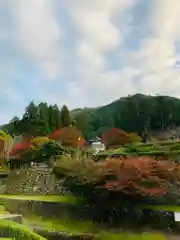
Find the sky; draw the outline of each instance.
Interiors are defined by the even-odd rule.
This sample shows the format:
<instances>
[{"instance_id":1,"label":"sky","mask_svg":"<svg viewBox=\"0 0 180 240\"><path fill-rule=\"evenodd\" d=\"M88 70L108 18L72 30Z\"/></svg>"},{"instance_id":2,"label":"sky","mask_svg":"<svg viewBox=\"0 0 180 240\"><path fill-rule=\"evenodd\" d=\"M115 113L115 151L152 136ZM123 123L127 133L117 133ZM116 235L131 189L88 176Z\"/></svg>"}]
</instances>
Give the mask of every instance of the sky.
<instances>
[{"instance_id":1,"label":"sky","mask_svg":"<svg viewBox=\"0 0 180 240\"><path fill-rule=\"evenodd\" d=\"M103 105L130 94L141 93L154 95L159 94L180 97L180 4L178 0L79 0L0 0L0 124L6 123L14 116L22 116L25 108L32 100L36 103L43 101L60 106L67 104L70 109L87 106L92 107Z\"/></svg>"}]
</instances>

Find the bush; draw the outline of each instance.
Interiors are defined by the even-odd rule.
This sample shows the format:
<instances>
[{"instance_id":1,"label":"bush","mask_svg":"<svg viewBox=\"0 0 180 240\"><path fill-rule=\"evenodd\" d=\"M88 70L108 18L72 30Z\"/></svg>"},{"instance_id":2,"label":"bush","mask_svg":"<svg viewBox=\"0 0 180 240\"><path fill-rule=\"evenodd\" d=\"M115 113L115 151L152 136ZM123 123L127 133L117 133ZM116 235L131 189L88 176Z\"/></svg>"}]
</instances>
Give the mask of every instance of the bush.
<instances>
[{"instance_id":1,"label":"bush","mask_svg":"<svg viewBox=\"0 0 180 240\"><path fill-rule=\"evenodd\" d=\"M53 141L48 138L49 137L36 137L34 138L30 141L30 143L31 145L36 148L42 147L44 145L50 142L51 140L51 142Z\"/></svg>"},{"instance_id":2,"label":"bush","mask_svg":"<svg viewBox=\"0 0 180 240\"><path fill-rule=\"evenodd\" d=\"M129 139L128 140L129 143L135 143L142 142L142 140L140 136L135 133L129 133L128 136Z\"/></svg>"},{"instance_id":3,"label":"bush","mask_svg":"<svg viewBox=\"0 0 180 240\"><path fill-rule=\"evenodd\" d=\"M54 169L54 173L61 178L64 178L64 186L75 194L85 197L86 201L91 208L91 212L97 215L94 217L99 220L101 219L111 221L118 218L119 214L124 217L129 216L127 222L134 222L133 217L139 217L141 211L135 208L136 205L145 201L149 198L154 198L164 196L168 191L170 184L176 184L180 178L180 167L174 163L166 161L156 161L149 157L130 157L125 160L117 158L110 159L102 162L84 161L68 161L68 163L64 163L59 165Z\"/></svg>"},{"instance_id":4,"label":"bush","mask_svg":"<svg viewBox=\"0 0 180 240\"><path fill-rule=\"evenodd\" d=\"M54 142L50 141L39 147L31 147L26 151L21 154L21 158L24 159L28 159L29 162L48 162L52 159L57 157L55 156L62 155L65 151L65 149L61 146Z\"/></svg>"}]
</instances>

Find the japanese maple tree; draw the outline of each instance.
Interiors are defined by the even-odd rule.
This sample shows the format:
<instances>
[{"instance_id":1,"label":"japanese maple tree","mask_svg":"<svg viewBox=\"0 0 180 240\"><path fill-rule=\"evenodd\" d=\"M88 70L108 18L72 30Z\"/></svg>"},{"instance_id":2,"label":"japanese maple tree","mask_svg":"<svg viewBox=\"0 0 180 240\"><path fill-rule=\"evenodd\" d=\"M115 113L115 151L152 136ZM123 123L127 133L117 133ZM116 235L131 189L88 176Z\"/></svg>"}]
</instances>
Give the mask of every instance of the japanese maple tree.
<instances>
[{"instance_id":1,"label":"japanese maple tree","mask_svg":"<svg viewBox=\"0 0 180 240\"><path fill-rule=\"evenodd\" d=\"M102 140L106 146L106 147L110 148L111 147L120 145L128 142L129 139L128 134L121 130L116 128L112 128L112 129L108 131L103 135Z\"/></svg>"},{"instance_id":2,"label":"japanese maple tree","mask_svg":"<svg viewBox=\"0 0 180 240\"><path fill-rule=\"evenodd\" d=\"M79 131L74 127L63 127L53 132L49 137L49 138L54 140L60 143L64 146L70 146L76 148L79 146L80 147L82 147L83 146L85 142L80 131Z\"/></svg>"},{"instance_id":3,"label":"japanese maple tree","mask_svg":"<svg viewBox=\"0 0 180 240\"><path fill-rule=\"evenodd\" d=\"M167 194L168 188L171 184L177 184L180 179L180 166L173 162L169 161L157 161L149 157L128 157L127 159L117 158L110 159L102 162L89 162L85 163L80 161L69 164L67 169L63 165L63 171L66 178L74 176L74 185L88 186L91 185L94 189L101 189L104 191L114 192L126 195L133 197L138 196L144 197L145 196L161 196Z\"/></svg>"}]
</instances>

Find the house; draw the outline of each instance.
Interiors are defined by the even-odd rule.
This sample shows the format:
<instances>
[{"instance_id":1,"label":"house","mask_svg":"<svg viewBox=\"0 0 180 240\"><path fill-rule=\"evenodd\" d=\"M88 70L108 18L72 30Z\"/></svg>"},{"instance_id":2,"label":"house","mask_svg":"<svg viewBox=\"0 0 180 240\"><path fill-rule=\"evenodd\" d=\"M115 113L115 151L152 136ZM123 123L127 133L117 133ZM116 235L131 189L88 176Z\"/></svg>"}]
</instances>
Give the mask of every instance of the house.
<instances>
[{"instance_id":1,"label":"house","mask_svg":"<svg viewBox=\"0 0 180 240\"><path fill-rule=\"evenodd\" d=\"M89 141L91 145L92 148L97 152L104 151L105 150L105 146L101 139L102 138L97 137Z\"/></svg>"}]
</instances>

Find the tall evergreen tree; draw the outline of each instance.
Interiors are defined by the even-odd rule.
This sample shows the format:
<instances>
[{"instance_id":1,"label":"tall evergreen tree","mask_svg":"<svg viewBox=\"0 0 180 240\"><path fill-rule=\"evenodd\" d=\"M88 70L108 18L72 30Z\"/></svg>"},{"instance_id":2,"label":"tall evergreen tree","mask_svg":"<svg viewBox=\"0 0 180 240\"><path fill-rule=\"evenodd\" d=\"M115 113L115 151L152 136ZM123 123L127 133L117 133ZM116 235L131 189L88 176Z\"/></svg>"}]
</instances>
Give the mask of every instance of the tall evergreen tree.
<instances>
[{"instance_id":1,"label":"tall evergreen tree","mask_svg":"<svg viewBox=\"0 0 180 240\"><path fill-rule=\"evenodd\" d=\"M49 120L49 112L47 103L45 103L41 102L38 107L39 111L39 136L45 136L49 134L50 133Z\"/></svg>"},{"instance_id":2,"label":"tall evergreen tree","mask_svg":"<svg viewBox=\"0 0 180 240\"><path fill-rule=\"evenodd\" d=\"M67 106L65 105L64 105L61 110L60 117L62 127L67 127L71 125L72 124L72 120L70 114L70 113Z\"/></svg>"},{"instance_id":3,"label":"tall evergreen tree","mask_svg":"<svg viewBox=\"0 0 180 240\"><path fill-rule=\"evenodd\" d=\"M59 128L60 126L60 111L57 105L52 106L51 104L48 109L49 115L49 127L51 132Z\"/></svg>"},{"instance_id":4,"label":"tall evergreen tree","mask_svg":"<svg viewBox=\"0 0 180 240\"><path fill-rule=\"evenodd\" d=\"M25 114L23 116L22 120L23 132L30 136L37 136L38 134L38 128L40 120L39 115L39 110L37 106L32 102L31 102L26 109Z\"/></svg>"}]
</instances>

